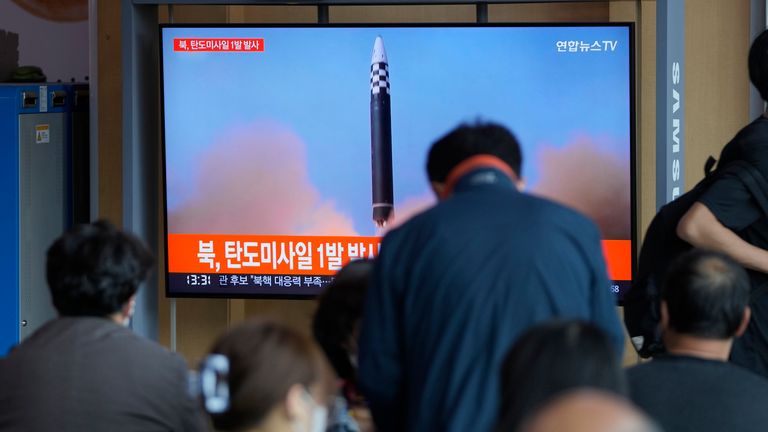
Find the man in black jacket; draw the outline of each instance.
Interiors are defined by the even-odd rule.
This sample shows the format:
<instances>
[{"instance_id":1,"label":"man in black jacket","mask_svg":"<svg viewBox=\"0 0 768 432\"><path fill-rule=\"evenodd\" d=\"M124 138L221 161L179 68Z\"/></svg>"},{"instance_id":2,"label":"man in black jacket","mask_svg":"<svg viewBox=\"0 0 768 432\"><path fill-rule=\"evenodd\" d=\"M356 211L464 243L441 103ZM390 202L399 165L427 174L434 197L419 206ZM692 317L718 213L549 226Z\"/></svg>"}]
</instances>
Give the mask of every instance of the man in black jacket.
<instances>
[{"instance_id":1,"label":"man in black jacket","mask_svg":"<svg viewBox=\"0 0 768 432\"><path fill-rule=\"evenodd\" d=\"M77 226L58 239L50 248L47 255L47 278L54 304L60 316L44 325L0 361L0 431L132 431L141 430L174 431L203 430L195 404L188 394L187 371L184 361L153 342L140 337L125 327L132 315L136 291L145 278L153 260L149 252L135 237L117 230L107 222Z\"/></svg>"}]
</instances>

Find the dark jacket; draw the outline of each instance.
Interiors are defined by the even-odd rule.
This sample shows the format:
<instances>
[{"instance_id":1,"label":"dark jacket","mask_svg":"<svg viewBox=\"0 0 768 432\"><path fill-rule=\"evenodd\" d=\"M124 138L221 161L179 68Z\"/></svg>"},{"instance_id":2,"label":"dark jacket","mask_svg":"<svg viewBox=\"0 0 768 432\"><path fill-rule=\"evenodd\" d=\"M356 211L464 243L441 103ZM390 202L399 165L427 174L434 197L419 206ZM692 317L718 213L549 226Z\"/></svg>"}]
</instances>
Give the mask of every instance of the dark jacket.
<instances>
[{"instance_id":1,"label":"dark jacket","mask_svg":"<svg viewBox=\"0 0 768 432\"><path fill-rule=\"evenodd\" d=\"M665 431L676 432L763 432L768 426L768 380L741 367L721 361L686 356L669 355L656 357L652 361L627 369L631 400L654 419Z\"/></svg>"},{"instance_id":2,"label":"dark jacket","mask_svg":"<svg viewBox=\"0 0 768 432\"><path fill-rule=\"evenodd\" d=\"M187 394L187 369L183 360L160 346L107 319L95 317L63 317L48 322L13 350L7 357L0 359L0 431L179 431L200 430L201 422L195 404Z\"/></svg>"},{"instance_id":3,"label":"dark jacket","mask_svg":"<svg viewBox=\"0 0 768 432\"><path fill-rule=\"evenodd\" d=\"M574 211L544 199L518 192L507 177L493 169L474 171L460 180L453 195L385 236L365 305L360 343L360 385L369 402L379 431L489 431L495 423L498 412L500 368L503 357L521 333L533 324L555 317L579 318L593 322L609 334L620 354L623 349L623 335L607 276L598 230L592 222Z\"/></svg>"}]
</instances>

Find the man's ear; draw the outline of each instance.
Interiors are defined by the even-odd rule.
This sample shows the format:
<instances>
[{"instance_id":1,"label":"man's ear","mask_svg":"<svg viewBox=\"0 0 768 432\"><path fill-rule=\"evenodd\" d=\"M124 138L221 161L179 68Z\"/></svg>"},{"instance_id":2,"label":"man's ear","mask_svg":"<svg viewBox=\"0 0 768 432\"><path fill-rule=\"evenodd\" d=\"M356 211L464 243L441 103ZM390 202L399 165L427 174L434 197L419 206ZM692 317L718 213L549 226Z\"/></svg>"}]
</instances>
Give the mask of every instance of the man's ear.
<instances>
[{"instance_id":1,"label":"man's ear","mask_svg":"<svg viewBox=\"0 0 768 432\"><path fill-rule=\"evenodd\" d=\"M298 384L294 384L289 389L284 402L285 409L288 419L302 418L304 415L304 407L305 401L303 400L305 391L302 385Z\"/></svg>"},{"instance_id":2,"label":"man's ear","mask_svg":"<svg viewBox=\"0 0 768 432\"><path fill-rule=\"evenodd\" d=\"M445 192L445 183L441 182L432 181L430 184L433 191L438 199L439 200L441 200L445 198L444 194Z\"/></svg>"},{"instance_id":3,"label":"man's ear","mask_svg":"<svg viewBox=\"0 0 768 432\"><path fill-rule=\"evenodd\" d=\"M660 323L662 334L668 330L669 323L668 306L666 301L662 300L660 307Z\"/></svg>"},{"instance_id":4,"label":"man's ear","mask_svg":"<svg viewBox=\"0 0 768 432\"><path fill-rule=\"evenodd\" d=\"M515 186L517 190L521 192L525 190L526 184L525 180L521 178L518 178L513 180Z\"/></svg>"},{"instance_id":5,"label":"man's ear","mask_svg":"<svg viewBox=\"0 0 768 432\"><path fill-rule=\"evenodd\" d=\"M751 317L751 310L748 305L743 312L742 320L735 334L735 337L739 337L743 335L747 328Z\"/></svg>"}]
</instances>

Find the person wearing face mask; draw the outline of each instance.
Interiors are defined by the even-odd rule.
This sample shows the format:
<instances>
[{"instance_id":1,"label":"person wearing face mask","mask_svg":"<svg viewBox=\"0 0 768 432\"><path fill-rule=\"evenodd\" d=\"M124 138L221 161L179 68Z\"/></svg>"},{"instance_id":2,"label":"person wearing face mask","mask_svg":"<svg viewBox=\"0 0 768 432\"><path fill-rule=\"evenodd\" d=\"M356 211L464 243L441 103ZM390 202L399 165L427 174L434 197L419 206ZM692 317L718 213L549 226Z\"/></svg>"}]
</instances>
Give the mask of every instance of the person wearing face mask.
<instances>
[{"instance_id":1,"label":"person wearing face mask","mask_svg":"<svg viewBox=\"0 0 768 432\"><path fill-rule=\"evenodd\" d=\"M327 421L329 396L333 386L330 368L317 345L309 338L287 326L276 321L264 319L252 319L222 335L214 344L209 355L202 361L198 378L202 404L217 431L268 432L325 432Z\"/></svg>"},{"instance_id":2,"label":"person wearing face mask","mask_svg":"<svg viewBox=\"0 0 768 432\"><path fill-rule=\"evenodd\" d=\"M118 230L107 221L76 226L57 239L47 252L46 276L53 302L60 316L45 324L0 360L0 431L40 431L63 430L94 431L125 431L148 430L183 431L204 430L201 413L188 391L188 372L184 360L156 343L136 335L127 326L133 313L136 293L155 260L146 248L135 236Z\"/></svg>"}]
</instances>

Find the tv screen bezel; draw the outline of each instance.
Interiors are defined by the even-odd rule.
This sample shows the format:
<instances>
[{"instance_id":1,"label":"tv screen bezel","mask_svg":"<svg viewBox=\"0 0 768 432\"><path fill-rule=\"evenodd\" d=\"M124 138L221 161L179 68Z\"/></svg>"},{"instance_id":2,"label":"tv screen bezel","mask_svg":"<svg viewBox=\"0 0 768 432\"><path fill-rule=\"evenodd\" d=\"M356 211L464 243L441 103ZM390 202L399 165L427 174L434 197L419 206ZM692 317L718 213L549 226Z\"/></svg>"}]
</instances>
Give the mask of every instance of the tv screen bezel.
<instances>
[{"instance_id":1,"label":"tv screen bezel","mask_svg":"<svg viewBox=\"0 0 768 432\"><path fill-rule=\"evenodd\" d=\"M276 299L299 300L315 299L318 295L304 294L271 294L255 293L251 295L246 294L216 293L182 293L169 291L168 256L168 211L167 204L165 99L163 45L163 33L165 29L174 28L196 29L201 28L250 28L254 29L269 28L487 28L500 27L507 28L530 27L624 27L628 29L629 49L629 111L630 147L629 152L630 176L631 272L630 288L634 283L637 276L638 237L637 232L637 169L636 94L637 90L636 71L635 22L538 22L534 23L508 22L478 23L474 22L414 23L228 23L221 24L205 23L164 23L159 25L159 55L160 129L162 169L160 174L162 182L163 239L160 243L163 255L163 277L165 297L170 299L179 298L256 299ZM616 295L617 306L623 306L623 296Z\"/></svg>"}]
</instances>

